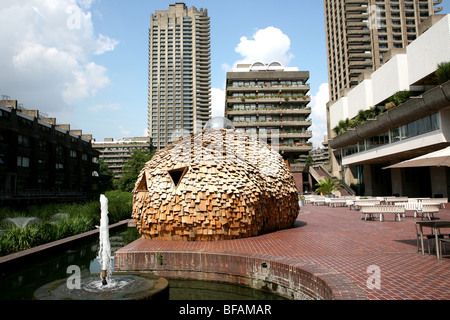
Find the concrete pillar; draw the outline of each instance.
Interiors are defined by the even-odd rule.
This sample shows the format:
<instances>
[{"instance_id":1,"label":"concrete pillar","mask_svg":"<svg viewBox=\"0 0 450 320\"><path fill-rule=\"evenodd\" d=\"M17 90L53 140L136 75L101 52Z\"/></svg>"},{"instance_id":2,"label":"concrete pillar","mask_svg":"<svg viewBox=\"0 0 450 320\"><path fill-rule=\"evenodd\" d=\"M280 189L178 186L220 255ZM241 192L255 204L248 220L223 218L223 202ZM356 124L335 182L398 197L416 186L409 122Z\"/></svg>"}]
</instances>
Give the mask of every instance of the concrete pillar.
<instances>
[{"instance_id":1,"label":"concrete pillar","mask_svg":"<svg viewBox=\"0 0 450 320\"><path fill-rule=\"evenodd\" d=\"M446 168L444 167L430 167L431 184L432 194L433 198L437 195L441 195L445 198L448 197L447 189L447 185Z\"/></svg>"},{"instance_id":2,"label":"concrete pillar","mask_svg":"<svg viewBox=\"0 0 450 320\"><path fill-rule=\"evenodd\" d=\"M405 196L403 195L402 184L402 180L401 169L397 168L398 169L390 169L391 171L392 191L392 195L397 194L400 196Z\"/></svg>"}]
</instances>

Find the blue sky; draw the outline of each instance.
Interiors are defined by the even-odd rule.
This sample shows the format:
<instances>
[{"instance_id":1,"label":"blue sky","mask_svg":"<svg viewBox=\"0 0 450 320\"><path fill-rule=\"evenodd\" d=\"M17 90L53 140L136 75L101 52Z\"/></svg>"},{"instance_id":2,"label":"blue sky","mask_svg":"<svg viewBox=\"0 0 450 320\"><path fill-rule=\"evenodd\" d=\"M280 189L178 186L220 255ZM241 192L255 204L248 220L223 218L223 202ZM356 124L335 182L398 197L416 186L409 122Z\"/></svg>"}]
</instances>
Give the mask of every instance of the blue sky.
<instances>
[{"instance_id":1,"label":"blue sky","mask_svg":"<svg viewBox=\"0 0 450 320\"><path fill-rule=\"evenodd\" d=\"M150 14L157 10L167 10L172 1L152 0L2 0L0 7L0 58L4 71L0 79L0 94L19 100L28 109L36 108L57 119L58 123L70 123L72 129L80 129L85 133L90 133L98 142L108 137L119 139L124 137L143 136L147 128L148 29L150 25ZM319 146L326 128L325 104L328 100L326 50L323 5L323 0L259 0L229 0L225 1L209 0L184 1L188 7L207 8L211 23L211 69L214 116L221 110L226 72L238 61L260 59L284 61L286 65L310 72L314 145Z\"/></svg>"}]
</instances>

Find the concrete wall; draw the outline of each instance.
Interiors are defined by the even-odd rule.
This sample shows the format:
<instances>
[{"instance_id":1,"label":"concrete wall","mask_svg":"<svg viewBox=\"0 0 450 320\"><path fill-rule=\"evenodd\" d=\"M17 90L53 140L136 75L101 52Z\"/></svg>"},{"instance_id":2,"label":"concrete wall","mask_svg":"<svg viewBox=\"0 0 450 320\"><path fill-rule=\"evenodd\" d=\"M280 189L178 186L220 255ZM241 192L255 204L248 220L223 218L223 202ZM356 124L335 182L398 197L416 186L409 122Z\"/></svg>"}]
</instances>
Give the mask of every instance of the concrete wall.
<instances>
[{"instance_id":1,"label":"concrete wall","mask_svg":"<svg viewBox=\"0 0 450 320\"><path fill-rule=\"evenodd\" d=\"M405 90L409 90L408 75L408 62L407 55L403 54L398 54L371 75L372 83L373 101L373 105L378 104L399 91Z\"/></svg>"},{"instance_id":2,"label":"concrete wall","mask_svg":"<svg viewBox=\"0 0 450 320\"><path fill-rule=\"evenodd\" d=\"M348 93L347 98L348 96L348 113L350 119L357 115L359 110L366 109L370 106L374 105L373 100L373 95L372 80L368 79L361 82L361 83Z\"/></svg>"},{"instance_id":3,"label":"concrete wall","mask_svg":"<svg viewBox=\"0 0 450 320\"><path fill-rule=\"evenodd\" d=\"M338 125L339 121L345 119L349 117L348 110L348 98L346 97L342 97L344 98L339 99L336 103L331 106L330 107L330 128L331 130L336 126Z\"/></svg>"},{"instance_id":4,"label":"concrete wall","mask_svg":"<svg viewBox=\"0 0 450 320\"><path fill-rule=\"evenodd\" d=\"M408 57L408 80L410 84L413 84L436 70L437 63L450 61L450 15L446 15L430 29L424 33L414 41L406 48Z\"/></svg>"}]
</instances>

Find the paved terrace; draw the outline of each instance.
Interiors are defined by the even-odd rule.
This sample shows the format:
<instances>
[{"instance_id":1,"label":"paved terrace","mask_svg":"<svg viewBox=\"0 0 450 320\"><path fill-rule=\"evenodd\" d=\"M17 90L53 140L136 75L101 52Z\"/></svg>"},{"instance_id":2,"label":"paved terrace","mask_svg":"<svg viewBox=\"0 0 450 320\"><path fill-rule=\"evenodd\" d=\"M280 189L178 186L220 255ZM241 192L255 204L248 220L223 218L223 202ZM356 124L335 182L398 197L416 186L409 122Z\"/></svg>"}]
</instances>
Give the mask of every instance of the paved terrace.
<instances>
[{"instance_id":1,"label":"paved terrace","mask_svg":"<svg viewBox=\"0 0 450 320\"><path fill-rule=\"evenodd\" d=\"M244 256L258 258L263 261L269 257L274 261L307 269L317 274L329 284L333 291L333 298L342 299L396 300L409 299L421 299L446 300L450 299L450 247L447 243L447 254L441 260L437 260L435 255L417 253L416 241L415 222L421 218L413 218L413 212L407 211L406 217L399 222L393 222L393 215L386 215L384 222L360 220L360 213L345 207L330 208L326 206L315 206L308 204L302 208L294 228L247 239L211 242L176 242L139 239L116 253L116 268L124 268L124 263L130 262L130 256L123 258L128 253L178 253L173 258L165 258L164 264L176 263L173 259L182 259L188 254L224 256ZM370 275L367 270L372 264L380 267L381 277L380 289L369 289L366 282ZM202 270L215 272L211 268L224 265L232 269L223 260L211 261L201 259L189 262L195 270L201 262L208 264ZM440 210L439 219L450 220L450 207ZM135 266L139 258L135 257Z\"/></svg>"}]
</instances>

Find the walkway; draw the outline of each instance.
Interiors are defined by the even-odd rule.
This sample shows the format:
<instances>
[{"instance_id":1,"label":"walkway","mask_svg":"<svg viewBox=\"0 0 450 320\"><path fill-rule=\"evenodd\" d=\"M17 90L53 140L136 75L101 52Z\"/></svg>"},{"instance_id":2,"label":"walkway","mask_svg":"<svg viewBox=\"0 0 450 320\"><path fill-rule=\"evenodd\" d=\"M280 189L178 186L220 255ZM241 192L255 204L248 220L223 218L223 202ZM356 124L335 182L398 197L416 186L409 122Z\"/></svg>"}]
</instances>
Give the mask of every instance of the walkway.
<instances>
[{"instance_id":1,"label":"walkway","mask_svg":"<svg viewBox=\"0 0 450 320\"><path fill-rule=\"evenodd\" d=\"M350 280L353 286L365 294L365 298L372 300L430 299L435 300L450 299L450 255L446 255L441 261L433 255L417 253L415 227L414 222L419 218L414 218L411 212L407 212L407 217L400 222L393 222L393 216L386 216L384 222L360 220L360 213L344 207L331 208L324 206L305 205L302 209L294 228L252 238L228 241L208 242L172 242L140 239L118 251L187 252L218 253L238 255L271 256L298 264L314 265L324 267ZM369 289L366 281L373 274L368 272L369 266L377 266L380 271L380 287ZM442 220L450 220L450 208L442 209L439 215Z\"/></svg>"}]
</instances>

